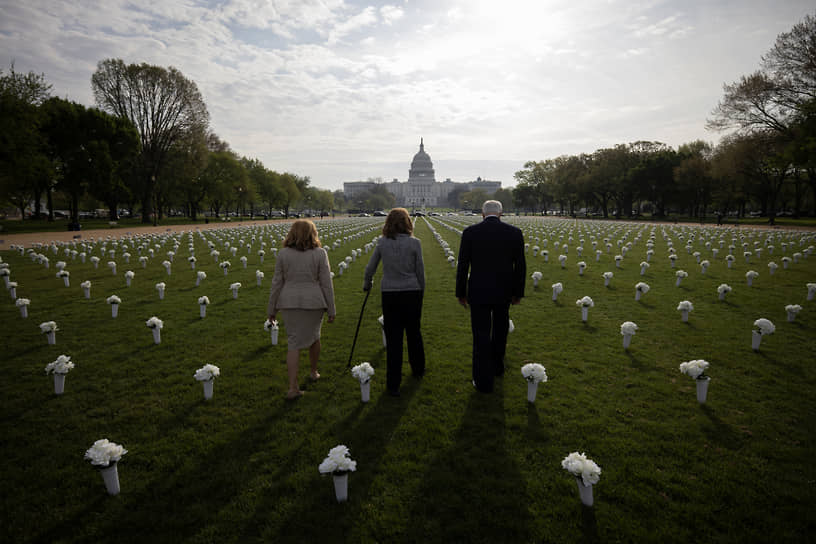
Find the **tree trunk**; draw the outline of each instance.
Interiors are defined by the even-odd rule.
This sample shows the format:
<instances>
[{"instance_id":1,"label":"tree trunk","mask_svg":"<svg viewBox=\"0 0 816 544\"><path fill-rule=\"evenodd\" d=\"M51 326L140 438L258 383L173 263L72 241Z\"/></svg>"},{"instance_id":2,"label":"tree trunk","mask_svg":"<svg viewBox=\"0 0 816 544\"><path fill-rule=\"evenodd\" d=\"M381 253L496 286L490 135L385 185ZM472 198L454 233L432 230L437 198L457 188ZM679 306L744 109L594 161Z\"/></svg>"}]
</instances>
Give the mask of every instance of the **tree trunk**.
<instances>
[{"instance_id":1,"label":"tree trunk","mask_svg":"<svg viewBox=\"0 0 816 544\"><path fill-rule=\"evenodd\" d=\"M47 197L48 217L48 221L53 223L54 219L53 203L52 192L50 186L47 190Z\"/></svg>"},{"instance_id":2,"label":"tree trunk","mask_svg":"<svg viewBox=\"0 0 816 544\"><path fill-rule=\"evenodd\" d=\"M109 221L118 221L118 202L108 203L108 204L109 217Z\"/></svg>"}]
</instances>

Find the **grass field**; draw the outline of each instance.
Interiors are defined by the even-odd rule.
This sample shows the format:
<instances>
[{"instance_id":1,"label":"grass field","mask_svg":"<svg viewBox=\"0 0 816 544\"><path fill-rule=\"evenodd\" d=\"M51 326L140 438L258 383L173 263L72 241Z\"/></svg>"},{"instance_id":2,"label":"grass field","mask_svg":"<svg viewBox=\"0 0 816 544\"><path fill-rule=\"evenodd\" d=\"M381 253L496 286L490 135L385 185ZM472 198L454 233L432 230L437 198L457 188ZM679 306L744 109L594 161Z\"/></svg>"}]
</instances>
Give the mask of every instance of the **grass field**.
<instances>
[{"instance_id":1,"label":"grass field","mask_svg":"<svg viewBox=\"0 0 816 544\"><path fill-rule=\"evenodd\" d=\"M427 281L423 322L428 375L415 381L406 364L401 398L385 396L385 357L379 325L380 303L376 290L368 301L353 360L375 366L370 403L361 404L359 385L345 368L361 305L365 253L335 280L338 320L323 326L322 380L310 384L306 357L300 359L304 398L286 403L285 333L274 347L263 327L274 256L287 227L281 224L135 239L86 241L74 250L101 257L99 267L48 248L33 248L49 258L49 268L17 252L1 252L19 296L32 300L25 320L7 293L0 310L3 333L2 428L3 542L84 542L101 539L128 542L805 542L815 534L816 474L814 467L816 301L806 301L808 282L816 282L816 255L803 256L784 270L781 259L816 244L813 232L515 218L530 245L526 274L543 273L537 289L529 278L523 303L510 309L515 328L508 341L507 373L491 396L475 393L470 381L471 338L468 313L454 299L455 273L430 227L457 253L460 232L471 218L418 219L415 233L423 242ZM335 272L339 261L380 234L381 220L357 217L318 224ZM82 454L103 436L129 450L118 465L122 494L109 498L100 477ZM561 468L560 461L572 451L583 451L603 468L593 508L581 507L574 478ZM349 476L349 502L336 503L331 479L316 469L331 447L347 444L358 469ZM678 371L680 362L701 358L711 362L708 402L697 403L694 381ZM518 370L527 360L545 365L549 378L532 404L526 401L527 385ZM57 396L43 367L64 353L77 365L67 376L64 395ZM192 374L207 362L221 367L212 401L206 401ZM762 316L774 322L777 332L764 338L759 352L751 351L751 324ZM623 349L619 327L626 320L640 326L628 352ZM57 344L49 347L37 324L51 319L58 323ZM154 314L164 321L161 344L155 344L145 321ZM206 278L198 288L188 260L190 242ZM232 264L226 277L209 254L208 241ZM584 324L575 300L588 294L596 302ZM682 323L676 305L684 299L695 304L687 323ZM123 299L116 320L104 299L114 293ZM55 277L58 260L66 261L71 287ZM655 253L644 276L639 275L651 235ZM712 262L705 275L685 245ZM111 274L102 246L116 252L117 274ZM143 269L138 260L140 245L155 251ZM793 322L786 322L786 304L804 307ZM170 277L161 264L178 241ZM647 282L652 289L636 302L634 284ZM199 318L198 296L210 298L206 319ZM719 302L717 286L725 282L734 290ZM550 285L562 282L565 289L554 303ZM91 299L84 299L79 283L91 280ZM749 268L760 272L752 288L745 284ZM669 241L678 252L675 270L669 263ZM679 288L674 285L676 269L689 272ZM155 283L167 283L165 300L158 299ZM743 260L743 242L754 252L750 265ZM731 269L724 263L731 244L736 259ZM565 243L569 247L564 269L557 262ZM135 271L132 287L125 287L125 270ZM613 259L631 244L618 269ZM266 275L260 288L254 278L258 268ZM604 287L604 271L615 273L609 287ZM261 241L266 242L265 263L259 264ZM237 301L228 287L242 282ZM774 276L767 271L771 259L780 265ZM583 276L577 273L580 259L588 264ZM548 263L532 247L548 250ZM132 256L125 264L123 242ZM592 240L602 252L597 262ZM224 243L239 248L234 257Z\"/></svg>"}]
</instances>

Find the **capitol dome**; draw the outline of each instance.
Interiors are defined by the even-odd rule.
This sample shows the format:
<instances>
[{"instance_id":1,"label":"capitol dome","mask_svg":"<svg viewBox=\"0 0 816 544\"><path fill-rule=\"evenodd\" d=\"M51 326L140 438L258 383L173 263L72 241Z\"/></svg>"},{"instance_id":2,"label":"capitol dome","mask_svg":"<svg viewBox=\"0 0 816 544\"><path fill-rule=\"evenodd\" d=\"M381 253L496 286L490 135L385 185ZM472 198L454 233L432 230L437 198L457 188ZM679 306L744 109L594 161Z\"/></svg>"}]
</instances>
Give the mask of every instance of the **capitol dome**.
<instances>
[{"instance_id":1,"label":"capitol dome","mask_svg":"<svg viewBox=\"0 0 816 544\"><path fill-rule=\"evenodd\" d=\"M435 183L435 174L432 162L430 157L424 150L424 143L422 137L421 140L419 150L414 156L409 171L408 183Z\"/></svg>"}]
</instances>

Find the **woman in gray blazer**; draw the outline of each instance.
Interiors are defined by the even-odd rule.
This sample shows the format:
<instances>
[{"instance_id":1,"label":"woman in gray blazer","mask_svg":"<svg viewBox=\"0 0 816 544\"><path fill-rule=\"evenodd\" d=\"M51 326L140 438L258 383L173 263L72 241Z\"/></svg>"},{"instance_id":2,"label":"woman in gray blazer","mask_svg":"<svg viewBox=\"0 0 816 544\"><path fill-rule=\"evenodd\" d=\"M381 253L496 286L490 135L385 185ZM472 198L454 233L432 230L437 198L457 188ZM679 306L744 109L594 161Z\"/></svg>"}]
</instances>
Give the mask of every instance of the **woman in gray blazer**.
<instances>
[{"instance_id":1,"label":"woman in gray blazer","mask_svg":"<svg viewBox=\"0 0 816 544\"><path fill-rule=\"evenodd\" d=\"M386 380L388 394L398 397L401 381L403 330L407 338L409 362L414 377L422 377L425 372L425 360L423 343L420 327L423 297L425 285L424 265L420 240L413 237L413 225L407 211L403 208L396 208L391 210L386 219L382 235L365 270L364 291L372 288L372 280L381 259L383 263L383 274L381 284L382 307L386 340L387 367Z\"/></svg>"},{"instance_id":2,"label":"woman in gray blazer","mask_svg":"<svg viewBox=\"0 0 816 544\"><path fill-rule=\"evenodd\" d=\"M321 350L320 337L323 314L327 312L329 324L334 321L336 314L333 288L327 252L321 246L314 223L308 220L295 220L284 242L284 247L277 255L267 312L270 321L274 321L278 311L281 311L288 341L287 364L289 386L286 398L292 400L304 395L298 384L298 363L301 350L308 349L311 366L310 378L314 381L320 377L317 367Z\"/></svg>"}]
</instances>

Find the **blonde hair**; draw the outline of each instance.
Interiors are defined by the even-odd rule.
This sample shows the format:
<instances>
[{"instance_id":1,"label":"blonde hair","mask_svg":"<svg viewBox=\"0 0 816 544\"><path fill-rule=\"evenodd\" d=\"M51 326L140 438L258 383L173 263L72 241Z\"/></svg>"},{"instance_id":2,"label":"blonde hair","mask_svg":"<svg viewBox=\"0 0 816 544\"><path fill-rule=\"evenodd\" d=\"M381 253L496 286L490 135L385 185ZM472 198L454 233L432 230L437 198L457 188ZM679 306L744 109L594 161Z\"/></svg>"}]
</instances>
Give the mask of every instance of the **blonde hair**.
<instances>
[{"instance_id":1,"label":"blonde hair","mask_svg":"<svg viewBox=\"0 0 816 544\"><path fill-rule=\"evenodd\" d=\"M413 231L413 224L409 215L405 208L394 208L389 213L385 221L382 232L384 237L391 238L396 238L397 234L405 234L412 235Z\"/></svg>"},{"instance_id":2,"label":"blonde hair","mask_svg":"<svg viewBox=\"0 0 816 544\"><path fill-rule=\"evenodd\" d=\"M304 219L298 219L293 223L287 236L284 242L284 247L293 248L302 251L321 247L321 243L315 225L312 221Z\"/></svg>"}]
</instances>

